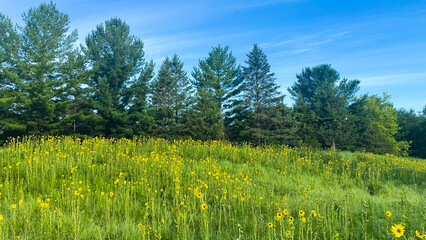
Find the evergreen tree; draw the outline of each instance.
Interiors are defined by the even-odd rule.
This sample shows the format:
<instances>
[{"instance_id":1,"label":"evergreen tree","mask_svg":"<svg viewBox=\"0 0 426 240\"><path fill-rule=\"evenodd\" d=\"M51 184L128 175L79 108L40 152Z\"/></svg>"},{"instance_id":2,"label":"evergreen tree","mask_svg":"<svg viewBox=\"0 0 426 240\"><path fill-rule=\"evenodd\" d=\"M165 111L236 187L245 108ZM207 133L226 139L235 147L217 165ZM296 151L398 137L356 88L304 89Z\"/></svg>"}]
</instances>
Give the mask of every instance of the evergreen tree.
<instances>
[{"instance_id":1,"label":"evergreen tree","mask_svg":"<svg viewBox=\"0 0 426 240\"><path fill-rule=\"evenodd\" d=\"M19 120L22 111L21 98L25 95L18 90L22 84L17 75L18 71L17 67L19 60L20 39L18 34L13 25L12 21L4 15L0 13L0 144L9 137L15 137L24 133L25 133L25 123Z\"/></svg>"},{"instance_id":2,"label":"evergreen tree","mask_svg":"<svg viewBox=\"0 0 426 240\"><path fill-rule=\"evenodd\" d=\"M92 31L86 38L86 47L82 47L91 69L90 74L90 80L92 84L94 93L93 97L95 110L103 118L103 133L107 136L130 136L134 134L128 127L127 110L130 98L125 96L130 94L128 90L132 86L132 82L140 88L141 82L137 80L137 75L141 73L141 68L144 63L144 58L143 45L142 41L130 34L130 28L125 22L118 18L113 18L102 24L97 26L96 30ZM140 100L141 96L134 96Z\"/></svg>"},{"instance_id":3,"label":"evergreen tree","mask_svg":"<svg viewBox=\"0 0 426 240\"><path fill-rule=\"evenodd\" d=\"M187 121L190 131L192 137L199 140L216 140L223 139L223 125L220 124L222 120L219 114L219 107L217 103L217 100L211 92L206 91L202 89L199 89L196 96L196 102L193 110L189 115Z\"/></svg>"},{"instance_id":4,"label":"evergreen tree","mask_svg":"<svg viewBox=\"0 0 426 240\"><path fill-rule=\"evenodd\" d=\"M64 113L61 101L64 91L64 84L63 73L68 65L68 58L73 50L73 45L77 39L77 30L67 34L69 30L69 18L67 14L59 12L53 2L48 4L42 4L37 8L32 8L27 12L23 14L23 18L25 25L22 29L21 39L22 43L21 54L21 60L19 64L19 76L22 82L20 91L25 93L22 103L24 110L20 118L25 121L27 134L52 134L57 124L62 120Z\"/></svg>"},{"instance_id":5,"label":"evergreen tree","mask_svg":"<svg viewBox=\"0 0 426 240\"><path fill-rule=\"evenodd\" d=\"M203 113L206 115L201 115L202 121L212 128L204 134L215 134L210 137L216 139L224 139L225 137L224 112L232 109L232 102L242 90L242 79L240 76L240 70L239 66L236 66L236 59L228 49L228 47L222 48L220 45L213 48L206 59L199 61L198 67L194 67L192 75L194 79L193 83L197 90L197 102L198 106L196 108L199 113ZM207 103L204 98L214 101L211 103ZM210 106L212 103L215 107ZM206 107L203 109L200 107Z\"/></svg>"},{"instance_id":6,"label":"evergreen tree","mask_svg":"<svg viewBox=\"0 0 426 240\"><path fill-rule=\"evenodd\" d=\"M90 83L88 80L88 72L85 65L85 59L81 52L77 50L67 53L67 63L60 74L62 82L61 88L62 92L58 100L58 107L61 119L61 121L57 123L52 131L53 134L58 135L62 134L67 135L82 136L86 135L93 136L99 135L103 132L99 131L98 125L103 120L93 112L91 98L92 89L89 87Z\"/></svg>"},{"instance_id":7,"label":"evergreen tree","mask_svg":"<svg viewBox=\"0 0 426 240\"><path fill-rule=\"evenodd\" d=\"M129 107L128 111L129 117L128 122L133 135L142 135L150 132L154 124L154 120L148 113L148 108L147 97L150 92L148 84L154 77L154 63L151 59L151 61L144 64L141 70L139 77L137 80L131 82L130 87L126 92L125 96L124 101Z\"/></svg>"},{"instance_id":8,"label":"evergreen tree","mask_svg":"<svg viewBox=\"0 0 426 240\"><path fill-rule=\"evenodd\" d=\"M279 86L275 82L276 79L270 69L266 54L255 44L251 52L247 54L248 58L246 62L247 66L243 68L244 89L242 95L242 107L236 108L239 112L234 115L234 120L231 126L239 130L240 134L240 138L258 145L268 143L283 143L282 140L290 140L293 134L292 118L289 110L282 104L284 96L278 91Z\"/></svg>"},{"instance_id":9,"label":"evergreen tree","mask_svg":"<svg viewBox=\"0 0 426 240\"><path fill-rule=\"evenodd\" d=\"M309 138L311 134L316 137L310 141L319 143L323 147L328 147L333 149L337 146L340 147L344 146L347 139L344 131L349 123L349 113L348 109L356 92L358 91L359 80L354 80L340 79L339 73L329 65L323 64L312 68L306 67L301 74L296 75L297 80L288 90L296 103L294 109L299 112L295 115L300 117L298 119L301 131L299 131L300 137L303 139Z\"/></svg>"},{"instance_id":10,"label":"evergreen tree","mask_svg":"<svg viewBox=\"0 0 426 240\"><path fill-rule=\"evenodd\" d=\"M244 62L248 65L246 67L242 67L243 71L242 75L243 75L245 86L244 93L242 94L247 106L255 112L260 108L263 107L277 106L280 102L281 103L284 97L278 90L279 86L275 82L275 74L270 71L270 66L268 62L266 54L259 47L256 43L251 52L247 54L248 59Z\"/></svg>"},{"instance_id":11,"label":"evergreen tree","mask_svg":"<svg viewBox=\"0 0 426 240\"><path fill-rule=\"evenodd\" d=\"M165 138L177 138L180 136L184 135L184 120L183 115L186 113L191 102L191 88L188 77L183 69L183 64L180 60L177 55L174 55L172 59L166 58L163 62L159 70L157 78L151 83L152 101L151 106L156 123L156 126L154 130L154 135Z\"/></svg>"}]
</instances>

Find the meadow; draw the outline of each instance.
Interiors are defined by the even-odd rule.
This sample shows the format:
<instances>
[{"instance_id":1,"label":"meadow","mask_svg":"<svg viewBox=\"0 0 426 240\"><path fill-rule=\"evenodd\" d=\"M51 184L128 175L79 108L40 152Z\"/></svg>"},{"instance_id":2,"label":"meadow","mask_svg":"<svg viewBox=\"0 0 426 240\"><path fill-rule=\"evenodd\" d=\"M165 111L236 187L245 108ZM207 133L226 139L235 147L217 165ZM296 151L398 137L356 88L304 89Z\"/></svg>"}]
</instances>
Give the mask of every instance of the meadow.
<instances>
[{"instance_id":1,"label":"meadow","mask_svg":"<svg viewBox=\"0 0 426 240\"><path fill-rule=\"evenodd\" d=\"M215 141L168 141L160 139L108 139L102 138L80 139L68 137L27 137L20 139L12 139L0 151L0 239L303 239L425 239L426 201L426 160L385 155L331 151L323 151L307 148L290 148L286 146L253 147L249 145L235 146L227 142Z\"/></svg>"}]
</instances>

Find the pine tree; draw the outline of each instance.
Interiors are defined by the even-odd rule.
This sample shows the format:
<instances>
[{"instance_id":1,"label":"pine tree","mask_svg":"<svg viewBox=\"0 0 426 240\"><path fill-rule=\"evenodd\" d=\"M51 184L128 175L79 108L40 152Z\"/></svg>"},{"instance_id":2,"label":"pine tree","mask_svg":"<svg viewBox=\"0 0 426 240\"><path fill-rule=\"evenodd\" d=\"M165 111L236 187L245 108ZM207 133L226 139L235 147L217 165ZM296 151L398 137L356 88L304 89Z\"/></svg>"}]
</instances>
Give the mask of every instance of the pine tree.
<instances>
[{"instance_id":1,"label":"pine tree","mask_svg":"<svg viewBox=\"0 0 426 240\"><path fill-rule=\"evenodd\" d=\"M83 135L93 136L102 134L98 130L99 122L103 120L92 111L92 105L90 100L91 96L91 88L87 87L89 84L84 56L77 50L67 53L67 64L62 69L60 76L62 83L60 90L62 91L58 98L57 112L61 120L52 126L53 128L51 133L55 135L62 135L85 136Z\"/></svg>"},{"instance_id":2,"label":"pine tree","mask_svg":"<svg viewBox=\"0 0 426 240\"><path fill-rule=\"evenodd\" d=\"M308 139L314 136L314 139L308 140L314 143L317 142L322 147L334 148L344 146L346 141L344 128L346 129L348 122L349 112L348 108L352 101L354 95L358 89L359 81L355 80L340 79L339 73L329 65L324 64L316 66L312 69L308 67L303 69L302 73L297 75L297 80L288 90L296 102L295 107L294 105L300 126L299 128L305 132L298 131L302 139Z\"/></svg>"},{"instance_id":3,"label":"pine tree","mask_svg":"<svg viewBox=\"0 0 426 240\"><path fill-rule=\"evenodd\" d=\"M133 81L137 82L137 76L140 72L144 62L143 44L141 40L130 34L130 28L125 22L118 18L113 18L100 25L86 37L86 47L83 47L83 51L91 68L90 77L94 92L94 108L103 119L103 131L106 136L130 136L134 134L127 126L129 124L126 110L129 106L125 96L129 94L127 89L131 87ZM140 83L135 83L139 86Z\"/></svg>"},{"instance_id":4,"label":"pine tree","mask_svg":"<svg viewBox=\"0 0 426 240\"><path fill-rule=\"evenodd\" d=\"M129 106L128 112L129 116L128 115L129 120L128 121L129 127L132 131L132 134L137 136L145 134L151 131L154 124L154 118L148 114L148 106L147 97L150 91L148 86L150 81L154 78L154 63L151 59L151 61L144 64L142 68L138 79L130 83L130 88L126 90L125 98L124 102Z\"/></svg>"},{"instance_id":5,"label":"pine tree","mask_svg":"<svg viewBox=\"0 0 426 240\"><path fill-rule=\"evenodd\" d=\"M203 122L213 128L205 134L215 134L210 137L214 139L224 139L225 135L224 112L232 109L232 102L242 90L242 80L239 66L236 65L236 59L228 49L228 47L222 48L220 45L213 48L206 59L199 61L198 67L194 67L194 70L192 74L194 80L193 84L197 90L197 102L198 106L196 108L199 113L203 112ZM203 98L209 98L216 107L212 108L210 103L206 103ZM201 105L206 108L201 109Z\"/></svg>"},{"instance_id":6,"label":"pine tree","mask_svg":"<svg viewBox=\"0 0 426 240\"><path fill-rule=\"evenodd\" d=\"M166 58L163 62L159 70L157 78L151 83L152 101L151 107L156 123L156 127L154 130L154 135L165 138L177 138L185 134L183 117L191 103L191 88L188 77L183 69L183 64L176 54L172 59Z\"/></svg>"},{"instance_id":7,"label":"pine tree","mask_svg":"<svg viewBox=\"0 0 426 240\"><path fill-rule=\"evenodd\" d=\"M20 71L19 76L22 82L20 91L25 92L25 97L22 102L24 109L21 118L26 123L26 133L31 134L52 134L57 125L62 119L64 114L63 109L63 104L60 102L64 93L64 84L63 73L68 65L68 57L73 52L74 44L77 39L77 30L68 34L70 21L68 15L57 10L56 6L53 2L48 4L42 4L37 8L32 8L27 12L23 14L23 18L25 25L21 30L22 32L21 37L22 45L19 67Z\"/></svg>"},{"instance_id":8,"label":"pine tree","mask_svg":"<svg viewBox=\"0 0 426 240\"><path fill-rule=\"evenodd\" d=\"M25 122L19 121L22 111L22 104L21 100L24 95L19 89L22 83L17 75L18 71L17 67L19 60L20 41L19 36L10 19L0 13L0 144L9 137L15 137L25 133Z\"/></svg>"}]
</instances>

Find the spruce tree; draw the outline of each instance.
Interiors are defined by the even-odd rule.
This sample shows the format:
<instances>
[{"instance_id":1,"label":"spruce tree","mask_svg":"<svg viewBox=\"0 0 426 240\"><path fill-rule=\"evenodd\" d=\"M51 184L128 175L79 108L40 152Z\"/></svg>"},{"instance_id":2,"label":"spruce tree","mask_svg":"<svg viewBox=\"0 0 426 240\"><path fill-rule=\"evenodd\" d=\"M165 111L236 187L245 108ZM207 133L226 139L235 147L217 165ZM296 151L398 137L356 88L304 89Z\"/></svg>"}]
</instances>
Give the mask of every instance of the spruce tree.
<instances>
[{"instance_id":1,"label":"spruce tree","mask_svg":"<svg viewBox=\"0 0 426 240\"><path fill-rule=\"evenodd\" d=\"M198 67L194 67L192 75L194 79L193 83L197 91L197 106L196 108L199 113L205 113L201 115L202 121L210 127L208 131L204 134L214 134L209 137L216 139L225 139L225 134L224 113L232 109L232 101L237 98L242 89L242 80L240 72L240 67L236 65L236 60L231 51L226 47L222 48L220 45L213 48L206 59L199 61ZM211 103L207 103L204 98L211 100ZM213 108L210 104L216 105Z\"/></svg>"},{"instance_id":2,"label":"spruce tree","mask_svg":"<svg viewBox=\"0 0 426 240\"><path fill-rule=\"evenodd\" d=\"M283 101L284 96L278 91L279 86L275 82L274 73L270 71L270 66L268 62L266 54L255 44L251 52L247 54L248 59L244 62L248 65L243 68L244 89L242 95L242 104L241 111L235 114L234 119L233 126L241 129L240 134L240 138L258 145L268 143L283 143L284 139L288 144L292 137L294 129L290 110L284 106Z\"/></svg>"},{"instance_id":3,"label":"spruce tree","mask_svg":"<svg viewBox=\"0 0 426 240\"><path fill-rule=\"evenodd\" d=\"M151 107L156 122L156 126L154 129L154 135L165 138L177 138L180 136L185 135L184 117L191 103L191 88L188 77L183 69L183 64L177 55L174 55L172 59L166 57L159 70L157 78L151 83L152 101Z\"/></svg>"}]
</instances>

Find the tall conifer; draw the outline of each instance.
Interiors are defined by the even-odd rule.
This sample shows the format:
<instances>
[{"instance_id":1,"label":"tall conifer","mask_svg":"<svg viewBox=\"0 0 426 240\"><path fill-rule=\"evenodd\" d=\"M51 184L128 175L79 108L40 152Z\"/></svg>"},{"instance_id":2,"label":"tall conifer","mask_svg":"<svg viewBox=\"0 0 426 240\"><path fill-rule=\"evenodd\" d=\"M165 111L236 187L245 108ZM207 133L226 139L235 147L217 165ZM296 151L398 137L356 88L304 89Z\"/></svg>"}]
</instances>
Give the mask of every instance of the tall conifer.
<instances>
[{"instance_id":1,"label":"tall conifer","mask_svg":"<svg viewBox=\"0 0 426 240\"><path fill-rule=\"evenodd\" d=\"M224 112L232 109L232 102L242 90L242 80L240 72L240 67L236 65L236 60L231 51L226 47L222 48L220 45L213 48L206 59L199 61L198 67L194 67L192 75L194 79L194 84L197 90L197 101L199 112L205 112L203 122L207 122L211 127L216 128L217 125L217 131L207 131L213 134L212 139L224 139L225 135ZM215 106L214 108L208 107L202 98L209 98ZM201 111L200 106L207 107L202 110Z\"/></svg>"}]
</instances>

